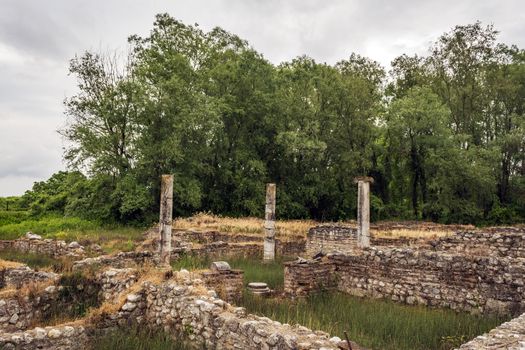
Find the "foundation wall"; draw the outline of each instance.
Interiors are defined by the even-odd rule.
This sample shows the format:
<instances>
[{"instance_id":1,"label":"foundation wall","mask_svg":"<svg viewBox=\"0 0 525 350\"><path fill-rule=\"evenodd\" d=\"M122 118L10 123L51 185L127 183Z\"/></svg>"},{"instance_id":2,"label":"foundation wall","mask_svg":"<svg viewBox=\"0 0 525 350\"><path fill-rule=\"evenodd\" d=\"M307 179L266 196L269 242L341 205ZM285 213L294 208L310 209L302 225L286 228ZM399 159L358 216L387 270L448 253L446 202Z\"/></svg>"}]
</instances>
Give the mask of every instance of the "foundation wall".
<instances>
[{"instance_id":1,"label":"foundation wall","mask_svg":"<svg viewBox=\"0 0 525 350\"><path fill-rule=\"evenodd\" d=\"M335 289L352 295L391 299L398 302L448 308L476 313L507 314L518 314L525 311L524 282L525 265L524 260L519 259L455 255L429 251L420 251L409 249L391 249L379 250L375 248L363 249L360 255L331 254L323 261L304 264L294 262L286 264L285 275L286 292L291 295L303 295L320 288ZM332 270L332 276L328 279L323 273L328 274Z\"/></svg>"},{"instance_id":2,"label":"foundation wall","mask_svg":"<svg viewBox=\"0 0 525 350\"><path fill-rule=\"evenodd\" d=\"M77 243L69 244L62 240L42 239L31 239L21 238L14 240L0 240L0 251L16 251L24 253L30 253L46 255L54 257L61 257L66 256L74 258L81 258L85 256L85 249Z\"/></svg>"}]
</instances>

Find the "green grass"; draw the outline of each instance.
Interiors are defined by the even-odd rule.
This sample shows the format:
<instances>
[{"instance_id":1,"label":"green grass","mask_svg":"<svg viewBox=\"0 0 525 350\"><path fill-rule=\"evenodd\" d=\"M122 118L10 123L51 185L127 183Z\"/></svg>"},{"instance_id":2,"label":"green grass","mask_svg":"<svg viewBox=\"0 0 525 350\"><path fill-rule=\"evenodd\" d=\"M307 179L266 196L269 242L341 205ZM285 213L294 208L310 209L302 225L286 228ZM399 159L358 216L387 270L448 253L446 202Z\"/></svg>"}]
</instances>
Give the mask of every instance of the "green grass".
<instances>
[{"instance_id":1,"label":"green grass","mask_svg":"<svg viewBox=\"0 0 525 350\"><path fill-rule=\"evenodd\" d=\"M19 262L27 265L32 268L39 268L53 266L57 266L61 264L61 261L49 256L40 254L30 253L25 253L14 251L0 251L0 259Z\"/></svg>"},{"instance_id":2,"label":"green grass","mask_svg":"<svg viewBox=\"0 0 525 350\"><path fill-rule=\"evenodd\" d=\"M133 328L125 330L120 329L107 334L98 338L93 341L91 349L94 350L113 350L117 349L122 350L183 350L196 349L196 346L191 346L181 341L176 341L170 338L167 334L159 332L152 332L145 330L139 330Z\"/></svg>"},{"instance_id":3,"label":"green grass","mask_svg":"<svg viewBox=\"0 0 525 350\"><path fill-rule=\"evenodd\" d=\"M440 350L451 349L501 324L505 319L493 317L479 317L449 310L403 305L388 301L354 297L336 292L320 293L295 302L280 298L260 298L245 292L240 304L247 308L248 312L271 318L284 323L299 324L315 330L322 330L343 339L345 329L352 340L365 347L373 349L398 350ZM267 282L272 289L281 290L283 283L283 271L282 260L264 265L260 259L233 257L221 259L229 262L231 267L244 270L244 284L255 281ZM198 269L207 268L214 259L188 255L173 263L174 268Z\"/></svg>"},{"instance_id":4,"label":"green grass","mask_svg":"<svg viewBox=\"0 0 525 350\"><path fill-rule=\"evenodd\" d=\"M207 269L213 261L222 260L227 261L233 269L239 269L244 271L244 281L245 285L251 282L267 282L270 288L279 290L282 289L284 280L283 260L279 260L269 263L263 263L262 259L239 257L232 256L234 257L217 258L213 259L207 256L184 255L178 260L172 263L173 270L179 270L182 268L190 270Z\"/></svg>"},{"instance_id":5,"label":"green grass","mask_svg":"<svg viewBox=\"0 0 525 350\"><path fill-rule=\"evenodd\" d=\"M75 241L87 245L91 243L96 243L102 246L106 252L121 251L128 251L133 250L137 242L142 239L143 228L114 225L116 226L101 225L99 222L86 220L74 217L47 217L35 219L25 217L25 219L20 221L3 219L9 213L16 213L14 212L0 212L0 238L5 240L21 238L28 230L45 238L51 238L64 240L68 242Z\"/></svg>"},{"instance_id":6,"label":"green grass","mask_svg":"<svg viewBox=\"0 0 525 350\"><path fill-rule=\"evenodd\" d=\"M451 310L433 309L422 307L402 305L382 300L373 300L355 297L335 292L324 292L296 302L292 302L288 299L268 299L257 297L246 292L241 303L250 313L262 315L284 323L299 324L315 330L322 330L344 339L344 330L348 332L350 339L365 347L373 349L398 350L429 350L433 349L440 350L451 349L501 324L505 319L490 317L478 317L468 314L455 312Z\"/></svg>"}]
</instances>

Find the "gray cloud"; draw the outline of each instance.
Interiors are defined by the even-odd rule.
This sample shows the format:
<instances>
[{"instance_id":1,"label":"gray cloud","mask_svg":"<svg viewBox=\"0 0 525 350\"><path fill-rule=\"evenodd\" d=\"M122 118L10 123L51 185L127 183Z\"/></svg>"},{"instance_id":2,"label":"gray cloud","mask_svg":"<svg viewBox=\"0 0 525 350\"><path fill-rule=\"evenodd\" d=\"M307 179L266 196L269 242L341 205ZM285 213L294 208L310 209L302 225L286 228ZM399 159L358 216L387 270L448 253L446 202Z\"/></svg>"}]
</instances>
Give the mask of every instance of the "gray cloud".
<instances>
[{"instance_id":1,"label":"gray cloud","mask_svg":"<svg viewBox=\"0 0 525 350\"><path fill-rule=\"evenodd\" d=\"M166 12L188 24L198 23L205 30L220 26L248 40L252 46L276 64L306 54L321 62L334 63L349 56L353 52L372 58L387 66L392 59L401 54L425 54L430 44L441 34L456 25L470 23L479 20L487 24L492 22L501 32L500 41L525 47L525 4L520 0L493 1L489 0L451 0L431 1L371 0L367 1L349 0L191 0L183 1L151 0L100 0L82 1L60 0L3 0L0 12L0 195L22 194L35 181L44 179L57 170L63 169L60 136L55 132L64 122L62 100L76 91L73 79L67 76L68 60L86 50L124 49L127 45L126 38L132 34L147 35L151 28L155 13Z\"/></svg>"}]
</instances>

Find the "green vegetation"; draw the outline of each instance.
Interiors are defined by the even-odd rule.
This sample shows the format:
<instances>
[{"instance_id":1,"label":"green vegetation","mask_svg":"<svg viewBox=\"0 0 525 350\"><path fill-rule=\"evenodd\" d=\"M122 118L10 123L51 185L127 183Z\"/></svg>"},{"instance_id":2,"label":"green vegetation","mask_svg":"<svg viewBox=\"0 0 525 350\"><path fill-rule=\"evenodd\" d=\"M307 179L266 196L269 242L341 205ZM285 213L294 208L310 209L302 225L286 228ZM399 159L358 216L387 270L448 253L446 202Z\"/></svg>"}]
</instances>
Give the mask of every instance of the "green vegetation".
<instances>
[{"instance_id":1,"label":"green vegetation","mask_svg":"<svg viewBox=\"0 0 525 350\"><path fill-rule=\"evenodd\" d=\"M20 218L20 220L4 220L4 224L0 224L0 239L16 239L22 237L28 230L45 238L51 238L64 240L68 242L76 241L82 244L87 245L94 243L101 245L104 250L109 253L117 250L122 251L128 251L133 250L138 241L143 239L144 228L132 226L125 226L118 224L103 224L97 221L88 220L75 217L60 217L55 215L50 216L31 218L26 212L4 212L0 211L0 219L8 217L13 217ZM16 213L15 215L7 214L9 213Z\"/></svg>"},{"instance_id":2,"label":"green vegetation","mask_svg":"<svg viewBox=\"0 0 525 350\"><path fill-rule=\"evenodd\" d=\"M186 216L204 210L220 215L262 217L265 182L277 182L279 217L324 220L353 219L356 209L355 175L373 175L372 218L377 219L424 219L447 223L508 224L525 220L525 50L499 42L496 29L479 23L457 26L438 37L425 56L399 56L392 61L389 73L374 60L353 53L333 66L302 56L275 66L241 38L218 27L206 33L197 26L186 25L166 14L159 14L148 37L130 36L131 53L127 63L115 61L118 55L88 52L71 60L70 73L78 79L78 92L65 101L67 122L61 133L70 145L64 154L71 172L59 172L46 181L37 183L21 198L1 199L0 207L11 210L28 209L33 217L51 213L111 223L143 224L157 219L160 174L175 174L174 216ZM89 177L76 170L85 169Z\"/></svg>"},{"instance_id":3,"label":"green vegetation","mask_svg":"<svg viewBox=\"0 0 525 350\"><path fill-rule=\"evenodd\" d=\"M96 338L91 347L92 350L112 350L116 349L123 350L184 350L195 349L195 347L188 345L185 342L172 340L166 333L154 332L142 329L131 328L129 329L120 329Z\"/></svg>"},{"instance_id":4,"label":"green vegetation","mask_svg":"<svg viewBox=\"0 0 525 350\"><path fill-rule=\"evenodd\" d=\"M448 310L402 305L387 301L354 297L336 292L324 292L293 302L288 299L276 298L260 298L245 291L241 304L251 313L265 316L284 323L299 324L315 330L321 330L343 338L345 329L349 334L350 338L359 344L373 349L420 350L446 350L451 349L501 324L505 319L493 317L480 317ZM262 281L267 283L276 290L283 290L283 260L264 265L260 259L237 257L224 258L232 267L244 270L244 282ZM173 264L174 269L197 269L208 268L213 259L207 257L185 256Z\"/></svg>"},{"instance_id":5,"label":"green vegetation","mask_svg":"<svg viewBox=\"0 0 525 350\"><path fill-rule=\"evenodd\" d=\"M233 269L239 269L244 271L244 281L245 285L251 282L266 282L271 288L279 290L282 289L284 280L283 259L279 259L273 262L263 263L262 259L249 258L243 257L224 257L213 259L207 256L184 255L178 260L172 263L173 270L179 270L182 268L192 270L206 269L210 267L211 262L219 259L227 261Z\"/></svg>"},{"instance_id":6,"label":"green vegetation","mask_svg":"<svg viewBox=\"0 0 525 350\"><path fill-rule=\"evenodd\" d=\"M0 251L0 259L5 260L19 262L27 265L32 268L53 267L58 268L62 265L62 261L46 255L31 253L24 253L16 251Z\"/></svg>"},{"instance_id":7,"label":"green vegetation","mask_svg":"<svg viewBox=\"0 0 525 350\"><path fill-rule=\"evenodd\" d=\"M344 330L348 332L350 339L365 347L373 349L396 350L439 350L452 349L468 340L489 330L502 323L503 319L487 317L478 317L463 313L457 313L451 310L444 310L402 305L387 301L375 300L353 297L339 293L324 292L293 303L287 299L268 299L257 297L245 292L242 304L250 313L262 315L284 323L299 324L315 330L319 329L344 339Z\"/></svg>"}]
</instances>

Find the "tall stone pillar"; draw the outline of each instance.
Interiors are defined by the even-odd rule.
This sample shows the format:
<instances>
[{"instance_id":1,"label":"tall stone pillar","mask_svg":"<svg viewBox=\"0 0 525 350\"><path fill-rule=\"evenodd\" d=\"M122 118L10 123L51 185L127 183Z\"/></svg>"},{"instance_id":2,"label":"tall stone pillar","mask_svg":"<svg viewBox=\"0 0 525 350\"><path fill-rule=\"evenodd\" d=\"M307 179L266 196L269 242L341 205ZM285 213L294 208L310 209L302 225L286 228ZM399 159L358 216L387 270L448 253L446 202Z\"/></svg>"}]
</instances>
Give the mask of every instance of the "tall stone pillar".
<instances>
[{"instance_id":1,"label":"tall stone pillar","mask_svg":"<svg viewBox=\"0 0 525 350\"><path fill-rule=\"evenodd\" d=\"M360 247L370 247L370 235L369 231L370 221L370 183L374 182L373 178L369 177L356 177L354 180L358 185L357 219L358 223L357 235L358 245Z\"/></svg>"},{"instance_id":2,"label":"tall stone pillar","mask_svg":"<svg viewBox=\"0 0 525 350\"><path fill-rule=\"evenodd\" d=\"M272 183L268 183L266 187L266 199L265 214L264 229L265 233L264 246L264 250L263 261L273 261L275 258L275 224L276 194L276 185Z\"/></svg>"},{"instance_id":3,"label":"tall stone pillar","mask_svg":"<svg viewBox=\"0 0 525 350\"><path fill-rule=\"evenodd\" d=\"M171 247L172 217L173 201L173 175L162 175L161 180L160 207L159 229L160 233L160 258L161 264L170 265Z\"/></svg>"}]
</instances>

